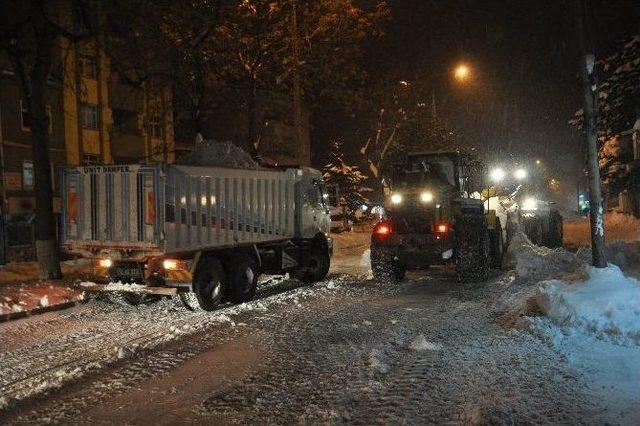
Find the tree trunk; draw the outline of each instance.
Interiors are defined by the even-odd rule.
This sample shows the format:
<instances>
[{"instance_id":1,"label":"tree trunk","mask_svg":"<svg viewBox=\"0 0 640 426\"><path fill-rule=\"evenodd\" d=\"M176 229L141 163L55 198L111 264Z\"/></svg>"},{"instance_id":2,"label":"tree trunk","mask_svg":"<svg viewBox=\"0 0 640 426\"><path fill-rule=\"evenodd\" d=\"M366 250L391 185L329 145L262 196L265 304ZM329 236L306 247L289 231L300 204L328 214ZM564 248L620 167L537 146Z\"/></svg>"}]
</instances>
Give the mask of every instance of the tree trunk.
<instances>
[{"instance_id":1,"label":"tree trunk","mask_svg":"<svg viewBox=\"0 0 640 426\"><path fill-rule=\"evenodd\" d=\"M35 1L32 16L36 39L35 43L36 53L35 62L28 82L23 68L22 85L24 94L29 106L34 172L34 185L36 201L35 237L40 279L48 278L57 279L61 278L61 272L59 260L59 252L56 234L56 224L53 212L53 198L51 176L51 166L49 152L49 118L47 114L47 85L50 69L53 44L51 35L47 30L47 24L44 13L43 1Z\"/></svg>"},{"instance_id":2,"label":"tree trunk","mask_svg":"<svg viewBox=\"0 0 640 426\"><path fill-rule=\"evenodd\" d=\"M260 158L260 151L259 147L260 141L260 129L258 121L257 100L257 91L255 77L249 77L248 86L247 112L248 126L249 136L248 134L249 152L253 159L258 161Z\"/></svg>"}]
</instances>

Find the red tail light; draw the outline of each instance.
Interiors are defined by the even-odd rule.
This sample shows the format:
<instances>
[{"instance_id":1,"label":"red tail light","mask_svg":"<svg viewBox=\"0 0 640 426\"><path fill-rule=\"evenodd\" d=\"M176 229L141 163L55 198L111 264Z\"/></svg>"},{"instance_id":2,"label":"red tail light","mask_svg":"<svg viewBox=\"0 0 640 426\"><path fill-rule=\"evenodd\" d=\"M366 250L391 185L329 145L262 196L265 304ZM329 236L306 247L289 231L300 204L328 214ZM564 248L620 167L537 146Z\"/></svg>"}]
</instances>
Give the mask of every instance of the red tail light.
<instances>
[{"instance_id":1,"label":"red tail light","mask_svg":"<svg viewBox=\"0 0 640 426\"><path fill-rule=\"evenodd\" d=\"M379 223L375 225L373 232L376 235L380 237L385 237L391 234L393 231L391 224L387 222L379 222Z\"/></svg>"},{"instance_id":2,"label":"red tail light","mask_svg":"<svg viewBox=\"0 0 640 426\"><path fill-rule=\"evenodd\" d=\"M434 224L433 231L436 235L440 236L444 236L448 234L450 232L451 228L451 223L447 222L438 222Z\"/></svg>"}]
</instances>

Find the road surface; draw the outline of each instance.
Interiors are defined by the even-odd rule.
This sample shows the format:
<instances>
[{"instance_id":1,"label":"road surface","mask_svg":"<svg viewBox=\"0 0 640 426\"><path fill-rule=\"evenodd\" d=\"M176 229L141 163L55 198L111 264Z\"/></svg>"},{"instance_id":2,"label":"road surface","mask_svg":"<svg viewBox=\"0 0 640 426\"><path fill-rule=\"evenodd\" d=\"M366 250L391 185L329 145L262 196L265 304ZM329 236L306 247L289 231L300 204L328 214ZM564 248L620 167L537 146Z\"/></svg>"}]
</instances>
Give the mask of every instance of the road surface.
<instances>
[{"instance_id":1,"label":"road surface","mask_svg":"<svg viewBox=\"0 0 640 426\"><path fill-rule=\"evenodd\" d=\"M262 424L483 423L594 423L614 419L583 383L580 373L571 369L562 355L529 333L503 327L499 299L514 280L512 272L496 272L487 283L456 284L445 269L410 275L406 281L398 285L371 280L360 260L366 245L355 243L339 256L328 279L309 287L292 280L272 279L262 286L255 301L241 306L226 306L213 313L191 313L166 301L136 308L95 301L64 311L44 314L0 325L0 402L2 423L125 424Z\"/></svg>"}]
</instances>

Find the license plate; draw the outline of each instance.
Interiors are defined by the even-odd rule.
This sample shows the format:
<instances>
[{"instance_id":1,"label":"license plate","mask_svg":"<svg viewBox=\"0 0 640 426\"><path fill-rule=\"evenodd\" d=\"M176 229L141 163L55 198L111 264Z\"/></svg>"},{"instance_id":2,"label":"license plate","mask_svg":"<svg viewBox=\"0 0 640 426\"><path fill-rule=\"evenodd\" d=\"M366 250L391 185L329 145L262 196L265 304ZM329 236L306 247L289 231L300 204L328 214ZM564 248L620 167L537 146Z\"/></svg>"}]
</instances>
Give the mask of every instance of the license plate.
<instances>
[{"instance_id":1,"label":"license plate","mask_svg":"<svg viewBox=\"0 0 640 426\"><path fill-rule=\"evenodd\" d=\"M141 278L141 268L137 265L133 264L128 264L120 265L116 264L114 268L113 275L119 277Z\"/></svg>"}]
</instances>

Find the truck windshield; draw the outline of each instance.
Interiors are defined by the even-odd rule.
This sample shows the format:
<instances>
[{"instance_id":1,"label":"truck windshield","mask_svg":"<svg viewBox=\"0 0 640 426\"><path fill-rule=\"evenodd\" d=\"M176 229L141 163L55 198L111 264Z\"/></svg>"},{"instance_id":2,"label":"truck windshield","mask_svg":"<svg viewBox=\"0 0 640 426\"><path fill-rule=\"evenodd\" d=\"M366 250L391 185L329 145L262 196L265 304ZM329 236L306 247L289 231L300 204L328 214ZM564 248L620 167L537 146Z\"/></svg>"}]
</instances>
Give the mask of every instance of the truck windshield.
<instances>
[{"instance_id":1,"label":"truck windshield","mask_svg":"<svg viewBox=\"0 0 640 426\"><path fill-rule=\"evenodd\" d=\"M395 176L394 183L398 186L413 186L420 185L428 181L436 180L443 184L448 184L455 187L455 181L454 164L452 160L446 156L426 156L420 157L410 158L406 168Z\"/></svg>"}]
</instances>

